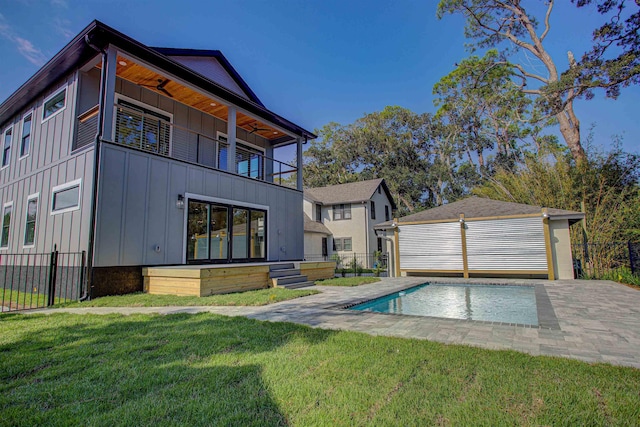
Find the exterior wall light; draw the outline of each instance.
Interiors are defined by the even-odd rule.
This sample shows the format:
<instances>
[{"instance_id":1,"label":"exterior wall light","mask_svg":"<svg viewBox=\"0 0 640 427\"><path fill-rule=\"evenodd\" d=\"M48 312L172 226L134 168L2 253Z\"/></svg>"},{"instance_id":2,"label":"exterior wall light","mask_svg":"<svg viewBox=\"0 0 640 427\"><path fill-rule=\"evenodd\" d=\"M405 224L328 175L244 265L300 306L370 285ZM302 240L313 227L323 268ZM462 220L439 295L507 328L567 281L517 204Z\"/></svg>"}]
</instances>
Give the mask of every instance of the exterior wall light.
<instances>
[{"instance_id":1,"label":"exterior wall light","mask_svg":"<svg viewBox=\"0 0 640 427\"><path fill-rule=\"evenodd\" d=\"M542 213L542 217L546 219L550 217L549 216L548 211L547 213L546 211Z\"/></svg>"},{"instance_id":2,"label":"exterior wall light","mask_svg":"<svg viewBox=\"0 0 640 427\"><path fill-rule=\"evenodd\" d=\"M464 224L465 223L465 219L464 218L460 218L459 221L460 224Z\"/></svg>"},{"instance_id":3,"label":"exterior wall light","mask_svg":"<svg viewBox=\"0 0 640 427\"><path fill-rule=\"evenodd\" d=\"M179 194L177 198L176 205L177 208L180 209L184 209L185 204L184 197L182 194Z\"/></svg>"}]
</instances>

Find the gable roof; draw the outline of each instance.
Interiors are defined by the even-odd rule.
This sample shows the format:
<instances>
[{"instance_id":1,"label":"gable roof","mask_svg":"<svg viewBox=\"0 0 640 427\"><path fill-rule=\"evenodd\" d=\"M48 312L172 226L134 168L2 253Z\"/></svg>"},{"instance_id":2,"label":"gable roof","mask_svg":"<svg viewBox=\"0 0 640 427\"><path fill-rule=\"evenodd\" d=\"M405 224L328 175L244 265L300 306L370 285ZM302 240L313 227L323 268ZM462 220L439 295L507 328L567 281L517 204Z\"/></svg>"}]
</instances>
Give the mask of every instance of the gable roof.
<instances>
[{"instance_id":1,"label":"gable roof","mask_svg":"<svg viewBox=\"0 0 640 427\"><path fill-rule=\"evenodd\" d=\"M502 216L510 216L542 214L542 207L532 205L510 202L498 201L486 198L472 196L453 203L446 204L441 206L416 213L398 219L398 223L429 221L436 221L458 220L461 214L464 214L465 219L482 218ZM550 219L567 219L572 223L584 218L584 213L552 208L548 208L548 211ZM392 222L388 221L380 224L375 228L383 228L391 226Z\"/></svg>"},{"instance_id":2,"label":"gable roof","mask_svg":"<svg viewBox=\"0 0 640 427\"><path fill-rule=\"evenodd\" d=\"M305 213L304 216L304 232L319 233L327 235L331 235L332 233L324 224L313 220Z\"/></svg>"},{"instance_id":3,"label":"gable roof","mask_svg":"<svg viewBox=\"0 0 640 427\"><path fill-rule=\"evenodd\" d=\"M269 110L259 103L240 95L194 71L165 55L98 21L94 20L28 80L0 105L0 126L7 122L48 88L70 72L82 66L99 54L90 44L103 50L110 44L152 65L251 113L283 128L295 135L310 139L315 139L316 135Z\"/></svg>"},{"instance_id":4,"label":"gable roof","mask_svg":"<svg viewBox=\"0 0 640 427\"><path fill-rule=\"evenodd\" d=\"M358 181L349 183L333 185L324 187L310 188L304 190L304 197L308 200L325 205L345 203L355 203L370 200L373 195L380 185L384 190L394 210L397 207L383 178L373 179L374 180Z\"/></svg>"},{"instance_id":5,"label":"gable roof","mask_svg":"<svg viewBox=\"0 0 640 427\"><path fill-rule=\"evenodd\" d=\"M152 47L150 48L164 55L172 58L179 57L189 57L212 58L218 62L231 77L238 86L250 100L264 107L264 105L253 91L222 53L220 50L210 50L192 49L178 48ZM188 67L188 65L176 59L179 62ZM210 77L202 73L206 77Z\"/></svg>"}]
</instances>

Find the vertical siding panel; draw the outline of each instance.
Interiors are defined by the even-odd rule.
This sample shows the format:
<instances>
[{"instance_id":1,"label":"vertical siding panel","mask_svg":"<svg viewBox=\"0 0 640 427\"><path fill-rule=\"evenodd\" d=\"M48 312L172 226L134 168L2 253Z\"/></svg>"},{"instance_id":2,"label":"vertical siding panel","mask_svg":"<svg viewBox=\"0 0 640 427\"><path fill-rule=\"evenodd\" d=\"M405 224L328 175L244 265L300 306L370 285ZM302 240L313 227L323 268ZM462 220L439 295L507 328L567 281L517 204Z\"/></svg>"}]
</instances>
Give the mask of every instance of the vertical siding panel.
<instances>
[{"instance_id":1,"label":"vertical siding panel","mask_svg":"<svg viewBox=\"0 0 640 427\"><path fill-rule=\"evenodd\" d=\"M146 229L145 259L144 264L163 264L167 255L168 245L166 240L168 233L168 209L176 207L168 198L168 194L169 162L158 159L151 159L151 165L149 169L148 192L147 212L149 212L149 216L153 215L153 220L148 222ZM161 253L157 253L151 249L156 245L160 245Z\"/></svg>"},{"instance_id":2,"label":"vertical siding panel","mask_svg":"<svg viewBox=\"0 0 640 427\"><path fill-rule=\"evenodd\" d=\"M122 244L121 246L122 256L120 261L122 265L139 265L143 264L143 253L147 250L144 246L144 231L147 219L150 215L146 210L146 200L147 182L149 163L149 157L141 154L129 154L126 168L126 178L123 204L123 211Z\"/></svg>"}]
</instances>

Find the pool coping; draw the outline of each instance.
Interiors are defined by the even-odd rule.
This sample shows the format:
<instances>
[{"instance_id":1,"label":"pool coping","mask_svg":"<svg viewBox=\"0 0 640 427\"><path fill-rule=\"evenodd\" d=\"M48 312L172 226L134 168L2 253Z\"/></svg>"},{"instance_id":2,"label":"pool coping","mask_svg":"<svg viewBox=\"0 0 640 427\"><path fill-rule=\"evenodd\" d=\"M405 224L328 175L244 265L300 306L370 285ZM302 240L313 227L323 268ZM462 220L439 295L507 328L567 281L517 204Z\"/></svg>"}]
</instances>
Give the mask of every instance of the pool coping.
<instances>
[{"instance_id":1,"label":"pool coping","mask_svg":"<svg viewBox=\"0 0 640 427\"><path fill-rule=\"evenodd\" d=\"M467 282L438 280L432 283L453 284L463 284L497 286L516 286L533 287L536 301L536 306L538 321L538 325L506 322L489 321L466 319L414 315L368 311L364 311L352 310L351 313L358 314L372 313L400 318L405 317L413 318L418 317L430 319L445 320L460 322L467 322L490 325L498 325L547 330L561 330L558 320L548 295L545 287L543 283L515 283L493 282L471 283ZM324 307L326 309L331 309L346 310L357 305L368 302L423 285L424 284L412 284L393 291L384 293L380 295L362 298L348 302Z\"/></svg>"}]
</instances>

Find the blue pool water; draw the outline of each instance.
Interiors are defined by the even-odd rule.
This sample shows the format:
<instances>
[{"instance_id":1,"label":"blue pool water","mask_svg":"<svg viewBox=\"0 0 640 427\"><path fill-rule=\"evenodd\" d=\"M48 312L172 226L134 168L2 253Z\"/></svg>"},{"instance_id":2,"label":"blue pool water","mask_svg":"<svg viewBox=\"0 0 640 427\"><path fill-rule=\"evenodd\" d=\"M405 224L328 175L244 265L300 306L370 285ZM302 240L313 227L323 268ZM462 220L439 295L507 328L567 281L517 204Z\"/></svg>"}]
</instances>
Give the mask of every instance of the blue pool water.
<instances>
[{"instance_id":1,"label":"blue pool water","mask_svg":"<svg viewBox=\"0 0 640 427\"><path fill-rule=\"evenodd\" d=\"M428 283L351 307L349 309L386 313L460 319L524 324L538 326L538 321L535 291L533 286L513 286L493 285Z\"/></svg>"}]
</instances>

